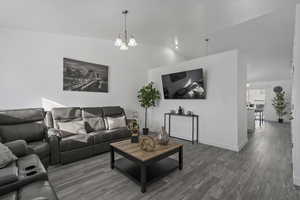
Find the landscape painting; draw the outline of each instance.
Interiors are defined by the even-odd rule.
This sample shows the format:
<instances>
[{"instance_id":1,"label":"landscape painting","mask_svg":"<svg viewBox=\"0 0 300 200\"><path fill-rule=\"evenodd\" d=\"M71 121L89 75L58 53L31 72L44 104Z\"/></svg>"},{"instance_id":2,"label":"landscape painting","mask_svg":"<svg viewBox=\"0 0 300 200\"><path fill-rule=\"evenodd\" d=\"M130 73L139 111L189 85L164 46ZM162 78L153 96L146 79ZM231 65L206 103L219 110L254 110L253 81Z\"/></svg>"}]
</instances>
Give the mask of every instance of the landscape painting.
<instances>
[{"instance_id":1,"label":"landscape painting","mask_svg":"<svg viewBox=\"0 0 300 200\"><path fill-rule=\"evenodd\" d=\"M108 92L108 66L99 64L96 64L65 58L63 60L63 90L72 91L98 92Z\"/></svg>"}]
</instances>

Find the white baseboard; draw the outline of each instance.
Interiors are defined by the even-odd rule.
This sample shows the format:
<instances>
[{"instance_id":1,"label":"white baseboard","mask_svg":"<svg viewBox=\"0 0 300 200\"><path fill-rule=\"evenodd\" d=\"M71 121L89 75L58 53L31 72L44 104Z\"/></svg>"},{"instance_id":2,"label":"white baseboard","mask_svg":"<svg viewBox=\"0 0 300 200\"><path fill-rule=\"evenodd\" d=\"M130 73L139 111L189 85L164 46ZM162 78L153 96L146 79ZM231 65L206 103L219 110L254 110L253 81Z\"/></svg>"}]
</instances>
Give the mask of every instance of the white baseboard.
<instances>
[{"instance_id":1,"label":"white baseboard","mask_svg":"<svg viewBox=\"0 0 300 200\"><path fill-rule=\"evenodd\" d=\"M199 143L200 143L213 146L228 150L235 151L233 152L238 152L246 145L248 141L247 140L242 143L241 145L237 145L225 144L221 142L215 141L206 140L202 138L199 137ZM159 132L160 130L155 127L151 127L150 130L155 132ZM189 138L183 138L181 139L185 139L189 140Z\"/></svg>"},{"instance_id":2,"label":"white baseboard","mask_svg":"<svg viewBox=\"0 0 300 200\"><path fill-rule=\"evenodd\" d=\"M276 123L278 123L278 120L272 120L264 119L265 122ZM292 122L289 120L284 120L283 124L289 124Z\"/></svg>"},{"instance_id":3,"label":"white baseboard","mask_svg":"<svg viewBox=\"0 0 300 200\"><path fill-rule=\"evenodd\" d=\"M248 142L247 138L246 140L241 143L238 148L238 151L241 151L243 148Z\"/></svg>"},{"instance_id":4,"label":"white baseboard","mask_svg":"<svg viewBox=\"0 0 300 200\"><path fill-rule=\"evenodd\" d=\"M300 178L298 177L293 176L295 177L293 177L294 181L294 185L299 186L300 186Z\"/></svg>"},{"instance_id":5,"label":"white baseboard","mask_svg":"<svg viewBox=\"0 0 300 200\"><path fill-rule=\"evenodd\" d=\"M211 141L205 140L200 139L199 142L200 143L213 146L218 147L224 149L230 150L232 151L239 152L239 147L234 145L227 144L221 143L215 141Z\"/></svg>"}]
</instances>

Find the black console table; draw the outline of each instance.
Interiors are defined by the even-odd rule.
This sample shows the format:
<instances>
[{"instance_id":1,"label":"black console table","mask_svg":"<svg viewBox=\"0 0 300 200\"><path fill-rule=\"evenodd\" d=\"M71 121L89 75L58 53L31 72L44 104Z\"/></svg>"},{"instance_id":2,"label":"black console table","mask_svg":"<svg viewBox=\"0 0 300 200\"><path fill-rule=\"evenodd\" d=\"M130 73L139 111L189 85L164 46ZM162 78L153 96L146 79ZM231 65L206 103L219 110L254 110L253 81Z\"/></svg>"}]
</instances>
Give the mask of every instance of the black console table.
<instances>
[{"instance_id":1,"label":"black console table","mask_svg":"<svg viewBox=\"0 0 300 200\"><path fill-rule=\"evenodd\" d=\"M194 144L194 133L195 135L194 126L194 120L196 120L196 124L197 130L196 135L197 133L196 141L198 144L199 121L199 116L194 114L190 115L183 114L171 113L165 113L164 116L164 126L166 129L166 119L168 115L168 128L169 136L172 137L180 139L183 139L181 138L176 137L172 136L171 135L171 116L177 116L188 117L192 119L192 144Z\"/></svg>"}]
</instances>

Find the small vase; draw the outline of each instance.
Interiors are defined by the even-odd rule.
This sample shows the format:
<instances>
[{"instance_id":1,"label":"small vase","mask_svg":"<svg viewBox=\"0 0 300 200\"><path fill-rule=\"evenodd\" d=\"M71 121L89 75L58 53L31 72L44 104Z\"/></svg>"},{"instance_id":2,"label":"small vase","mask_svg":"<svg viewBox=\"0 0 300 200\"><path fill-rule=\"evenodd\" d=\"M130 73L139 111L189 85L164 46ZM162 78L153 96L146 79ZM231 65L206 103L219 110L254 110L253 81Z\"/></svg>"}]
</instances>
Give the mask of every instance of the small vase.
<instances>
[{"instance_id":1,"label":"small vase","mask_svg":"<svg viewBox=\"0 0 300 200\"><path fill-rule=\"evenodd\" d=\"M139 143L139 136L137 135L132 135L131 138L131 143Z\"/></svg>"},{"instance_id":2,"label":"small vase","mask_svg":"<svg viewBox=\"0 0 300 200\"><path fill-rule=\"evenodd\" d=\"M184 114L184 111L182 107L180 105L178 109L178 114L180 115Z\"/></svg>"},{"instance_id":3,"label":"small vase","mask_svg":"<svg viewBox=\"0 0 300 200\"><path fill-rule=\"evenodd\" d=\"M161 131L158 136L158 143L162 145L167 145L169 141L169 136L164 127L162 127Z\"/></svg>"}]
</instances>

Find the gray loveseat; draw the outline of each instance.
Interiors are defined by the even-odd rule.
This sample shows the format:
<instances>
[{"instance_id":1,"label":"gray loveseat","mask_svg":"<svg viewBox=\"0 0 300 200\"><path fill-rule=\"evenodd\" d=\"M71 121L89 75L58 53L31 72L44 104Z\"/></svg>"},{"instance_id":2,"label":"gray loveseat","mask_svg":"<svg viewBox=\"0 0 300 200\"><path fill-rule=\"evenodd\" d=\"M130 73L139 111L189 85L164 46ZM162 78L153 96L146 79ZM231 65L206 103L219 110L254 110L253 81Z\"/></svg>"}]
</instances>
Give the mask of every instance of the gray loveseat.
<instances>
[{"instance_id":1,"label":"gray loveseat","mask_svg":"<svg viewBox=\"0 0 300 200\"><path fill-rule=\"evenodd\" d=\"M110 143L130 138L131 134L127 127L128 126L110 129L105 121L106 117L111 117L111 118L124 116L126 122L126 117L123 108L116 106L111 107L86 107L82 108L78 107L72 107L54 108L51 112L47 113L47 116L49 128L49 135L57 137L58 143L58 148L51 147L51 158L54 163L61 163L63 164L79 160L98 154L109 151L110 147ZM64 136L61 131L59 125L60 122L75 122L77 121L84 121L86 126L87 134L70 135ZM98 120L104 123L103 127L99 126L98 128L88 125Z\"/></svg>"}]
</instances>

